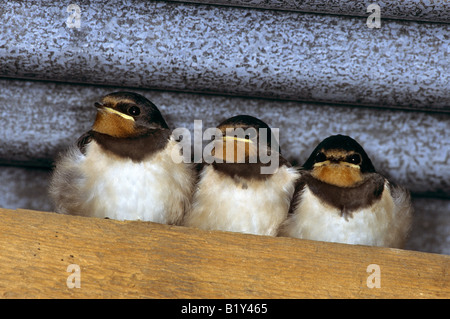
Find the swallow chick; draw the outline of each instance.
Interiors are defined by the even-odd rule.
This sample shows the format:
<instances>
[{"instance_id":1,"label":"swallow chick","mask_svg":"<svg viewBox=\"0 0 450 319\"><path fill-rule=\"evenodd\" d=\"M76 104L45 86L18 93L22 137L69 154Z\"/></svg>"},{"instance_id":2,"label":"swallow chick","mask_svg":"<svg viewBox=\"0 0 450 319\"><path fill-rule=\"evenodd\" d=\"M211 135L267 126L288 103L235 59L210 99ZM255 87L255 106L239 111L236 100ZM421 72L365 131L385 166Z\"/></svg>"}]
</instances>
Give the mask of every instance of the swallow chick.
<instances>
[{"instance_id":1,"label":"swallow chick","mask_svg":"<svg viewBox=\"0 0 450 319\"><path fill-rule=\"evenodd\" d=\"M385 177L377 173L371 161L365 151L355 140L348 136L334 135L323 140L314 150L301 169L301 176L297 183L288 218L283 224L280 231L280 236L294 237L313 240L354 244L400 248L404 245L411 226L412 216L412 206L409 192L405 189L388 181Z\"/></svg>"},{"instance_id":2,"label":"swallow chick","mask_svg":"<svg viewBox=\"0 0 450 319\"><path fill-rule=\"evenodd\" d=\"M57 160L50 184L49 193L55 204L56 211L60 213L123 220L140 220L168 224L179 224L184 214L189 208L195 184L195 174L192 166L179 160L174 161L173 156L182 155L172 151L176 143L167 124L157 107L146 98L136 93L128 92L115 92L103 97L99 103L95 103L97 110L96 118L91 130L81 136L75 144Z\"/></svg>"},{"instance_id":3,"label":"swallow chick","mask_svg":"<svg viewBox=\"0 0 450 319\"><path fill-rule=\"evenodd\" d=\"M263 235L276 236L280 225L287 217L290 201L295 188L295 181L299 176L298 172L282 157L277 146L271 145L277 140L273 140L271 130L267 124L257 118L246 115L239 115L223 121L217 128L219 133L214 142L214 148L212 153L215 159L212 163L205 163L201 169L199 178L194 195L191 211L185 215L184 225L207 230L219 230ZM268 167L268 162L262 159L261 154L269 154L276 165L273 171L262 173L262 169ZM235 131L240 129L248 133L237 137ZM264 130L267 138L263 138L259 133Z\"/></svg>"}]
</instances>

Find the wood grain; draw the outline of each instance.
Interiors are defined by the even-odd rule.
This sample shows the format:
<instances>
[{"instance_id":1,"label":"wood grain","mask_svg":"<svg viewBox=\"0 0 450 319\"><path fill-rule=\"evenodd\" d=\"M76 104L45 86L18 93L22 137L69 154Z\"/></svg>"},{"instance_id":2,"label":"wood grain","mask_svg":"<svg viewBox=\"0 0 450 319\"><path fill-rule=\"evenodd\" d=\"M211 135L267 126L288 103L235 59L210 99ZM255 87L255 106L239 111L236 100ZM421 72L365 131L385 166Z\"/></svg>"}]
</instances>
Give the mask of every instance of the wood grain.
<instances>
[{"instance_id":1,"label":"wood grain","mask_svg":"<svg viewBox=\"0 0 450 319\"><path fill-rule=\"evenodd\" d=\"M216 231L204 231L190 228L135 221L125 222L83 217L76 217L36 211L0 209L0 298L450 298L449 274L450 256L402 250L309 241L290 238L277 238ZM68 288L66 281L70 274L66 268L71 264L78 264L81 270L80 288ZM371 273L366 272L369 264L380 265L380 288L368 288L367 279Z\"/></svg>"}]
</instances>

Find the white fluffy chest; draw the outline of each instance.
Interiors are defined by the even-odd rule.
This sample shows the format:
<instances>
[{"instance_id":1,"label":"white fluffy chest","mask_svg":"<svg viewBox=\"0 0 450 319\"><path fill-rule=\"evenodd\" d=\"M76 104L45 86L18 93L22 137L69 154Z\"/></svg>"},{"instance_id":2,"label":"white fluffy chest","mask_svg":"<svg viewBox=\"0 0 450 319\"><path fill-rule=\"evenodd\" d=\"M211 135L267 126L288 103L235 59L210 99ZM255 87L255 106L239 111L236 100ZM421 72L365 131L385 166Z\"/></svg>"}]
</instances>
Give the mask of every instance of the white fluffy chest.
<instances>
[{"instance_id":1,"label":"white fluffy chest","mask_svg":"<svg viewBox=\"0 0 450 319\"><path fill-rule=\"evenodd\" d=\"M263 181L259 180L236 180L215 171L212 167L208 166L203 171L194 197L192 211L187 215L185 225L210 230L221 230L273 236L277 234L279 226L286 217L288 212L290 200L294 190L294 182L298 175L295 170L284 167L280 168L278 172Z\"/></svg>"},{"instance_id":2,"label":"white fluffy chest","mask_svg":"<svg viewBox=\"0 0 450 319\"><path fill-rule=\"evenodd\" d=\"M326 204L313 194L306 185L298 204L297 209L287 222L283 228L283 235L314 240L354 244L382 246L388 245L391 240L390 228L394 217L395 207L386 184L381 199L370 206L353 212L353 216L346 219L340 215L340 211L338 209Z\"/></svg>"},{"instance_id":3,"label":"white fluffy chest","mask_svg":"<svg viewBox=\"0 0 450 319\"><path fill-rule=\"evenodd\" d=\"M181 219L185 209L188 205L193 186L193 177L188 167L184 163L176 164L171 160L169 151L164 150L147 160L140 162L134 162L129 159L120 158L105 152L95 143L90 143L87 154L80 162L78 168L80 177L79 182L80 200L83 204L82 210L88 215L102 218L107 217L122 220L142 220L163 223L176 223Z\"/></svg>"}]
</instances>

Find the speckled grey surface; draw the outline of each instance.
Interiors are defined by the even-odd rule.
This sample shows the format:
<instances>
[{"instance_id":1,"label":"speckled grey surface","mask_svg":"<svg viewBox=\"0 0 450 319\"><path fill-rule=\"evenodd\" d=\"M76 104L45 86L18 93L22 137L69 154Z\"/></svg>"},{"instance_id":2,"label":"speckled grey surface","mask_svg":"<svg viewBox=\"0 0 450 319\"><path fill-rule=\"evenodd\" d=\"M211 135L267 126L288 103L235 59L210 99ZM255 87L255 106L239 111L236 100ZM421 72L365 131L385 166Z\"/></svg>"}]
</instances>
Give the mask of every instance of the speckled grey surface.
<instances>
[{"instance_id":1,"label":"speckled grey surface","mask_svg":"<svg viewBox=\"0 0 450 319\"><path fill-rule=\"evenodd\" d=\"M381 10L381 18L398 19L405 19L419 21L450 22L450 2L446 0L379 0L375 1L371 0L326 0L245 0L172 0L178 2L188 2L206 4L212 4L236 6L270 9L281 10L292 10L304 12L333 14L340 15L363 16L368 18L367 8L370 4L375 3L379 5Z\"/></svg>"},{"instance_id":2,"label":"speckled grey surface","mask_svg":"<svg viewBox=\"0 0 450 319\"><path fill-rule=\"evenodd\" d=\"M415 211L415 219L410 237L406 245L405 249L450 255L450 200L430 198L419 198L414 198L413 203ZM0 207L12 209L20 208L47 211L53 211L53 207L45 191L48 186L50 171L43 169L2 166L0 165L0 201Z\"/></svg>"},{"instance_id":3,"label":"speckled grey surface","mask_svg":"<svg viewBox=\"0 0 450 319\"><path fill-rule=\"evenodd\" d=\"M320 140L330 135L339 133L352 136L363 145L378 170L398 183L408 186L410 190L416 193L450 197L450 113L434 113L324 105L287 101L280 101L184 93L142 90L134 90L150 99L158 106L172 128L185 127L193 133L194 120L203 120L203 129L215 126L227 117L245 113L259 117L273 127L280 129L281 146L284 154L289 160L302 164ZM95 117L96 110L93 105L101 96L121 89L117 88L61 84L50 82L38 82L2 79L0 83L0 157L0 162L20 162L33 165L39 164L48 165L58 152L74 142L82 133L90 128Z\"/></svg>"},{"instance_id":4,"label":"speckled grey surface","mask_svg":"<svg viewBox=\"0 0 450 319\"><path fill-rule=\"evenodd\" d=\"M54 208L48 195L48 185L52 171L48 169L24 167L4 166L0 165L0 178L3 183L0 183L0 208L16 209L19 208L26 209L30 209L42 211L54 211Z\"/></svg>"},{"instance_id":5,"label":"speckled grey surface","mask_svg":"<svg viewBox=\"0 0 450 319\"><path fill-rule=\"evenodd\" d=\"M450 255L450 200L423 198L413 198L413 202L415 213L411 234L409 239L405 247L407 249L418 250L426 252L438 253Z\"/></svg>"},{"instance_id":6,"label":"speckled grey surface","mask_svg":"<svg viewBox=\"0 0 450 319\"><path fill-rule=\"evenodd\" d=\"M33 0L29 1L4 1L0 9L0 76L164 89L215 93L352 104L450 110L450 100L448 50L450 25L404 21L383 21L381 29L368 29L365 18L309 14L294 12L225 7L158 1L80 1L81 29L69 28L65 24L69 14L65 3Z\"/></svg>"}]
</instances>

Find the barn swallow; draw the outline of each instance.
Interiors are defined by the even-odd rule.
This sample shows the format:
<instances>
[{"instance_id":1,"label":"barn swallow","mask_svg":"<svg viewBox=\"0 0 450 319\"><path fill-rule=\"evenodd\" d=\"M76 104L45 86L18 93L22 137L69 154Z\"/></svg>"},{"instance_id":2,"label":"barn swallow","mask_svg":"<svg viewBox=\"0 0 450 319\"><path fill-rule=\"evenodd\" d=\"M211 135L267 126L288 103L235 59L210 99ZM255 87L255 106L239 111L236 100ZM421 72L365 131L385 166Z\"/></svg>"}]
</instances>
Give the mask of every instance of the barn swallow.
<instances>
[{"instance_id":1,"label":"barn swallow","mask_svg":"<svg viewBox=\"0 0 450 319\"><path fill-rule=\"evenodd\" d=\"M228 119L219 124L213 152L215 159L212 163L205 163L201 169L199 178L193 198L192 210L185 215L184 225L207 230L219 230L263 235L276 236L280 225L286 219L289 209L290 201L295 188L295 181L299 176L298 172L281 156L277 141L272 136L272 131L266 123L254 117L246 115L239 115ZM266 152L271 155L272 160L276 160L277 164L274 170L268 173L262 173L262 168L267 168L268 163L262 160L260 155ZM246 133L242 136L236 136L235 131L241 129ZM263 139L261 131L265 131Z\"/></svg>"},{"instance_id":2,"label":"barn swallow","mask_svg":"<svg viewBox=\"0 0 450 319\"><path fill-rule=\"evenodd\" d=\"M362 146L349 136L335 135L324 139L314 150L301 169L301 176L297 183L288 218L283 224L280 231L280 236L284 236L323 241L399 248L403 247L411 226L412 210L410 195L407 190L390 182L384 177L376 172L374 166Z\"/></svg>"},{"instance_id":3,"label":"barn swallow","mask_svg":"<svg viewBox=\"0 0 450 319\"><path fill-rule=\"evenodd\" d=\"M185 212L189 208L195 184L195 174L192 166L180 160L177 164L173 159L174 154L172 150L176 143L166 122L157 107L143 96L133 92L115 92L103 97L99 103L95 103L97 110L96 118L91 130L81 136L76 143L58 159L51 179L49 192L55 204L56 211L60 213L123 220L140 220L168 224L179 224Z\"/></svg>"}]
</instances>

